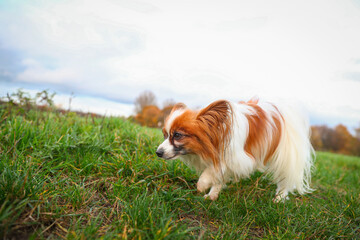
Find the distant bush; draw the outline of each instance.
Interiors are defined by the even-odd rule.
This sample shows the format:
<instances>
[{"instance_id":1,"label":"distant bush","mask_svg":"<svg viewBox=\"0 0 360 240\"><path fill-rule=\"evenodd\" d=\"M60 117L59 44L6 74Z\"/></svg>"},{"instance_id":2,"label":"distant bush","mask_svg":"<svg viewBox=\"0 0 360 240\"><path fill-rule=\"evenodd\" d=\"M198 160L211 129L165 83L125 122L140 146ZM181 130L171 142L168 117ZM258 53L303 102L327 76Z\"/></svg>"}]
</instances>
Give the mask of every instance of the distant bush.
<instances>
[{"instance_id":1,"label":"distant bush","mask_svg":"<svg viewBox=\"0 0 360 240\"><path fill-rule=\"evenodd\" d=\"M96 117L104 117L100 115L93 113L86 113L79 111L70 111L70 107L66 110L59 107L55 106L54 101L55 92L51 93L47 90L45 90L38 92L33 96L29 95L31 94L20 89L19 89L14 93L7 93L7 95L0 98L0 108L6 108L8 114L13 115L11 114L20 115L28 115L30 110L34 110L37 112L41 111L61 113L62 114L74 114L82 116L89 116L93 118ZM71 97L69 101L71 103Z\"/></svg>"},{"instance_id":2,"label":"distant bush","mask_svg":"<svg viewBox=\"0 0 360 240\"><path fill-rule=\"evenodd\" d=\"M312 132L311 141L313 145L316 150L327 151L344 154L351 155L355 155L360 156L360 137L359 139L360 128L356 129L357 134L354 136L349 132L346 126L339 124L335 128L331 128L325 125L317 126L312 126Z\"/></svg>"},{"instance_id":3,"label":"distant bush","mask_svg":"<svg viewBox=\"0 0 360 240\"><path fill-rule=\"evenodd\" d=\"M163 127L165 119L170 113L172 109L175 104L175 101L171 99L166 100L163 105L162 109L159 108L156 103L156 98L153 93L149 91L145 91L140 94L135 100L135 111L136 115L134 119L136 122L143 126L159 128Z\"/></svg>"},{"instance_id":4,"label":"distant bush","mask_svg":"<svg viewBox=\"0 0 360 240\"><path fill-rule=\"evenodd\" d=\"M6 105L10 109L15 106L16 106L23 110L29 110L36 107L43 109L48 109L54 107L54 103L53 99L56 93L49 93L49 91L48 90L44 90L35 94L34 98L28 93L23 91L22 89L18 89L16 93L7 94L6 97L2 97L2 98L1 102Z\"/></svg>"}]
</instances>

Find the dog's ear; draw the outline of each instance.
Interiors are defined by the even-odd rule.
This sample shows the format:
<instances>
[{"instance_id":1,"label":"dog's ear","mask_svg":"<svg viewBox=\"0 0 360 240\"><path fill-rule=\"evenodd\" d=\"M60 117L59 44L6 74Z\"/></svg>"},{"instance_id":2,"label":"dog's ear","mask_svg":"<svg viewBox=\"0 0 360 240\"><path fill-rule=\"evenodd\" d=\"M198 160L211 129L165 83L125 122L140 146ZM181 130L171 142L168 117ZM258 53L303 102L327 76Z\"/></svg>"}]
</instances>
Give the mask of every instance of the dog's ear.
<instances>
[{"instance_id":1,"label":"dog's ear","mask_svg":"<svg viewBox=\"0 0 360 240\"><path fill-rule=\"evenodd\" d=\"M197 115L196 119L200 128L205 133L201 135L208 136L202 140L203 144L207 148L204 152L204 159L208 158L211 159L216 169L220 166L221 159L223 159L225 155L225 148L228 144L230 140L231 129L232 119L232 115L231 106L229 102L224 100L220 100L210 104L210 105L201 110Z\"/></svg>"},{"instance_id":2,"label":"dog's ear","mask_svg":"<svg viewBox=\"0 0 360 240\"><path fill-rule=\"evenodd\" d=\"M188 107L183 103L176 103L173 107L170 114L172 114L174 111L182 109L186 109Z\"/></svg>"},{"instance_id":3,"label":"dog's ear","mask_svg":"<svg viewBox=\"0 0 360 240\"><path fill-rule=\"evenodd\" d=\"M223 100L219 100L212 103L206 107L200 110L198 114L197 115L196 119L206 125L210 128L214 128L214 130L223 125L223 124L228 125L229 123L230 118L229 118L231 107L228 101Z\"/></svg>"}]
</instances>

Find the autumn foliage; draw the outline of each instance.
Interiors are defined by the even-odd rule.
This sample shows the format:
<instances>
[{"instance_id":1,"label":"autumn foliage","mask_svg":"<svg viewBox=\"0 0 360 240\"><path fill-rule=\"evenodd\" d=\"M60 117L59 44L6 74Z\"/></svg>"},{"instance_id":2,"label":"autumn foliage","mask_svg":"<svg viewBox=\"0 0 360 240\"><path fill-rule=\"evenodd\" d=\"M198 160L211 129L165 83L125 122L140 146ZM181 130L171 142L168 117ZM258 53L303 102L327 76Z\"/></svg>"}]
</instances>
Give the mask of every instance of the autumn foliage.
<instances>
[{"instance_id":1,"label":"autumn foliage","mask_svg":"<svg viewBox=\"0 0 360 240\"><path fill-rule=\"evenodd\" d=\"M135 103L136 108L135 111L137 113L135 117L135 121L140 124L144 126L153 127L163 127L164 122L166 118L170 113L172 108L175 103L173 100L166 100L163 105L165 106L161 109L156 105L156 97L152 92L146 91L139 95L141 96L136 98Z\"/></svg>"},{"instance_id":2,"label":"autumn foliage","mask_svg":"<svg viewBox=\"0 0 360 240\"><path fill-rule=\"evenodd\" d=\"M360 132L360 128L355 130L357 132L356 136L353 136L344 125L340 124L335 127L331 128L325 125L317 126L312 126L312 130L311 141L313 145L316 150L327 151L344 154L351 155L355 155L360 156L360 137L358 136Z\"/></svg>"},{"instance_id":3,"label":"autumn foliage","mask_svg":"<svg viewBox=\"0 0 360 240\"><path fill-rule=\"evenodd\" d=\"M154 105L148 105L150 106L146 106L136 115L135 120L140 124L144 126L153 127L159 127L160 123L159 121L162 114L161 110L156 106Z\"/></svg>"}]
</instances>

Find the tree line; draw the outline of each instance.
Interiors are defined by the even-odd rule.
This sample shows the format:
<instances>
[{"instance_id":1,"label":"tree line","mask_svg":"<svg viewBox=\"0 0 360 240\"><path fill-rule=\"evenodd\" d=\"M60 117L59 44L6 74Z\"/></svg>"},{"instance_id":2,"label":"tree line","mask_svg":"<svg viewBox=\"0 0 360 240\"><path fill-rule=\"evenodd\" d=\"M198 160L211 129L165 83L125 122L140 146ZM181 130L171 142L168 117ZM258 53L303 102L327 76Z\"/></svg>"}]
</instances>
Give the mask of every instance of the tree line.
<instances>
[{"instance_id":1,"label":"tree line","mask_svg":"<svg viewBox=\"0 0 360 240\"><path fill-rule=\"evenodd\" d=\"M315 149L321 151L328 151L336 153L360 156L360 127L355 129L355 135L352 135L345 125L339 124L333 128L323 125L311 127L312 132L311 137L311 141ZM157 103L156 96L150 91L144 91L135 100L135 115L134 120L141 125L151 127L162 128L166 118L170 113L172 108L176 103L173 99L166 100L160 108Z\"/></svg>"},{"instance_id":2,"label":"tree line","mask_svg":"<svg viewBox=\"0 0 360 240\"><path fill-rule=\"evenodd\" d=\"M347 127L342 124L340 124L332 128L325 125L317 126L312 126L311 128L312 132L311 137L311 141L313 145L316 150L327 151L349 155L353 155L360 156L360 127L355 129L355 135L352 135L347 128Z\"/></svg>"}]
</instances>

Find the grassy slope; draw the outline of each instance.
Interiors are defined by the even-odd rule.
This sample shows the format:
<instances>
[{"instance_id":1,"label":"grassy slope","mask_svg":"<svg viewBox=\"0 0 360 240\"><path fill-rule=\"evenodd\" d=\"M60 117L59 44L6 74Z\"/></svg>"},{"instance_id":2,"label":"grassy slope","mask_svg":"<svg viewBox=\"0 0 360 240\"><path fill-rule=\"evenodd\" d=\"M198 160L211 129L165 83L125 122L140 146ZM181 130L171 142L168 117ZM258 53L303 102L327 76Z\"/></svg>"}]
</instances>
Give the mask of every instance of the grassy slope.
<instances>
[{"instance_id":1,"label":"grassy slope","mask_svg":"<svg viewBox=\"0 0 360 240\"><path fill-rule=\"evenodd\" d=\"M274 197L275 187L258 172L250 178L235 184L231 184L222 193L216 203L205 200L196 191L195 185L197 178L196 174L178 161L166 162L155 157L155 149L162 139L160 131L141 127L117 118L96 119L51 113L39 113L32 111L25 117L12 117L0 109L0 237L13 238L48 238L89 239L101 237L105 239L122 238L162 239L221 238L228 239L251 238L299 238L360 237L360 189L359 185L360 173L360 158L343 156L327 153L318 153L315 172L313 176L313 185L317 190L312 194L304 196L293 196L285 203L275 204L270 200Z\"/></svg>"}]
</instances>

